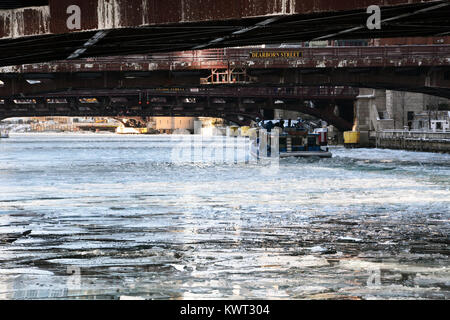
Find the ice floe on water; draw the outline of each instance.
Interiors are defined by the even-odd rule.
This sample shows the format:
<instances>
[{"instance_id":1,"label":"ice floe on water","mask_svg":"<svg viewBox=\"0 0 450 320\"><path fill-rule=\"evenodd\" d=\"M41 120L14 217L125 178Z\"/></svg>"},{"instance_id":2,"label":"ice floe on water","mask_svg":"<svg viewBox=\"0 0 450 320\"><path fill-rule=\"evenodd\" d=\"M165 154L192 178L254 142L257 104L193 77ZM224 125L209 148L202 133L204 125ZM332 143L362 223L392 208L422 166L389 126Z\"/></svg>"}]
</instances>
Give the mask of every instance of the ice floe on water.
<instances>
[{"instance_id":1,"label":"ice floe on water","mask_svg":"<svg viewBox=\"0 0 450 320\"><path fill-rule=\"evenodd\" d=\"M450 155L387 150L333 148L333 159L283 159L276 168L252 162L216 163L184 161L176 163L171 162L173 142L171 136L61 135L14 134L0 144L0 234L20 234L28 229L32 232L9 243L0 243L0 298L99 298L130 299L136 297L147 299L248 298L376 299L381 298L404 299L416 298L433 299L450 298L449 284L450 178ZM207 141L208 148L242 148L213 137Z\"/></svg>"}]
</instances>

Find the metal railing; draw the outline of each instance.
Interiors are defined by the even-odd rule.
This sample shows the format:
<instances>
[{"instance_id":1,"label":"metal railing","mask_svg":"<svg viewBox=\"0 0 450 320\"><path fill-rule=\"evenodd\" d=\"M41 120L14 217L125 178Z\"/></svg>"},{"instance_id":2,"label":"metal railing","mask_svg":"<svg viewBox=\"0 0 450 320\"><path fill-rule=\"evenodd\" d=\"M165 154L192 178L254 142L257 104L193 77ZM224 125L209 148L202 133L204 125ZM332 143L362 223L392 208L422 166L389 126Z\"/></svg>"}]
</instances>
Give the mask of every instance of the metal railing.
<instances>
[{"instance_id":1,"label":"metal railing","mask_svg":"<svg viewBox=\"0 0 450 320\"><path fill-rule=\"evenodd\" d=\"M446 131L442 130L438 131L426 130L427 131L417 130L384 130L376 132L377 138L391 138L389 139L396 138L431 138L450 139L450 131Z\"/></svg>"},{"instance_id":2,"label":"metal railing","mask_svg":"<svg viewBox=\"0 0 450 320\"><path fill-rule=\"evenodd\" d=\"M186 51L167 53L158 53L142 55L119 56L88 58L82 60L58 61L47 63L0 68L2 73L29 72L55 72L55 70L61 70L69 72L84 71L104 71L113 70L124 71L128 70L145 71L161 69L170 69L174 67L192 69L226 68L232 65L238 65L247 64L251 61L260 67L273 65L289 67L291 61L304 61L296 67L308 66L308 60L313 65L317 62L324 61L333 66L355 66L356 61L358 66L380 67L384 66L395 65L397 61L402 61L402 66L450 65L450 45L417 45L415 46L352 47L297 48L293 49L281 48L273 49L251 48L236 48L210 49L194 51ZM261 52L300 52L302 56L293 58L280 57L262 58L252 58L251 53L256 51Z\"/></svg>"},{"instance_id":3,"label":"metal railing","mask_svg":"<svg viewBox=\"0 0 450 320\"><path fill-rule=\"evenodd\" d=\"M148 94L153 97L162 96L177 96L194 97L199 96L222 97L230 96L235 97L284 97L288 98L309 97L341 97L351 99L357 98L360 89L354 87L334 86L326 87L322 86L320 87L242 87L238 88L234 87L204 88L206 87L185 88L181 87L167 88L157 88L141 90L135 89L102 89L88 92L81 90L82 91L73 90L75 91L60 92L49 94L45 93L32 95L33 98L60 99L70 97L74 97L78 99L82 97L86 97L121 96L136 96L141 95L144 99Z\"/></svg>"}]
</instances>

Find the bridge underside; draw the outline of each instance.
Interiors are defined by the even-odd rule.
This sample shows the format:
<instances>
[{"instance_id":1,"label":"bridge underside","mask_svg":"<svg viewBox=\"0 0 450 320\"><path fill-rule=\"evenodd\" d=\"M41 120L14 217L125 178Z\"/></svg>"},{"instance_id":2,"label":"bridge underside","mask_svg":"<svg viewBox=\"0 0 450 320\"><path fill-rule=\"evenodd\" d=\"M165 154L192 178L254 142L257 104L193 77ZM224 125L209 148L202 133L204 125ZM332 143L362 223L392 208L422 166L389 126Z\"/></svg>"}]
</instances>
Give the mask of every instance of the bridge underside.
<instances>
[{"instance_id":1,"label":"bridge underside","mask_svg":"<svg viewBox=\"0 0 450 320\"><path fill-rule=\"evenodd\" d=\"M257 77L259 85L290 85L294 84L298 85L315 86L348 86L362 88L384 89L389 90L403 91L427 94L446 98L450 98L450 67L438 67L420 68L351 68L327 70L323 69L306 70L296 69L272 70L272 72L267 72L267 70L250 72L250 75Z\"/></svg>"},{"instance_id":2,"label":"bridge underside","mask_svg":"<svg viewBox=\"0 0 450 320\"><path fill-rule=\"evenodd\" d=\"M169 116L219 117L241 124L247 124L256 118L267 119L273 118L275 109L298 111L324 120L342 130L348 130L352 127L353 115L353 104L358 90L346 88L336 90L341 94L333 94L321 95L314 90L308 95L304 94L300 96L293 91L299 88L275 89L275 93L272 89L258 90L254 89L239 93L237 89L215 92L191 92L176 87L173 91L163 91L155 90L147 91L130 89L126 90L108 90L70 91L4 99L0 105L0 118L19 117L52 116L89 116L132 117ZM334 111L337 106L340 116L335 115ZM314 108L310 107L309 101L314 102Z\"/></svg>"},{"instance_id":3,"label":"bridge underside","mask_svg":"<svg viewBox=\"0 0 450 320\"><path fill-rule=\"evenodd\" d=\"M326 68L248 69L247 73L252 78L252 82L246 83L223 85L204 85L203 87L224 86L261 87L308 86L343 86L359 88L366 88L385 89L421 93L450 98L450 66L437 66L435 67L396 67ZM43 93L82 89L88 90L134 88L141 89L160 87L200 87L200 80L209 75L210 70L196 70L174 71L160 70L158 71L117 71L64 73L14 73L0 75L3 84L0 88L0 99L34 95Z\"/></svg>"},{"instance_id":4,"label":"bridge underside","mask_svg":"<svg viewBox=\"0 0 450 320\"><path fill-rule=\"evenodd\" d=\"M298 0L236 0L233 6L227 1L205 0L117 0L113 1L65 0L50 0L48 6L25 9L0 10L0 66L91 56L173 51L217 47L224 47L304 41L316 39L365 39L370 38L445 35L450 33L450 5L449 1L373 0L345 1L319 0L302 1ZM380 30L369 30L366 26L368 15L365 10L371 5L380 5L382 9L382 26ZM66 13L67 7L74 4L81 7L81 25L79 30L69 30L66 23L68 17Z\"/></svg>"}]
</instances>

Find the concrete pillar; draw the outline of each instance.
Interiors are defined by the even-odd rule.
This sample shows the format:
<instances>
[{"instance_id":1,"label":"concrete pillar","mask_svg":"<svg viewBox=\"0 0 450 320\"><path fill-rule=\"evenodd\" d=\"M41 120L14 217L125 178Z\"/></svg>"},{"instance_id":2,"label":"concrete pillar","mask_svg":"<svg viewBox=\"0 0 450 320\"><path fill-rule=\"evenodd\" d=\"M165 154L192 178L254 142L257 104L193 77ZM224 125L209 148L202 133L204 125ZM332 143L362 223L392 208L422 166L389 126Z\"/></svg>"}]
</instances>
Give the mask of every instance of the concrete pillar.
<instances>
[{"instance_id":1,"label":"concrete pillar","mask_svg":"<svg viewBox=\"0 0 450 320\"><path fill-rule=\"evenodd\" d=\"M194 123L194 134L201 134L202 126L202 121L198 120L195 120Z\"/></svg>"},{"instance_id":2,"label":"concrete pillar","mask_svg":"<svg viewBox=\"0 0 450 320\"><path fill-rule=\"evenodd\" d=\"M360 89L360 93L357 98L355 104L355 115L357 122L356 131L368 131L370 128L370 106L372 101L375 97L374 90L372 89L366 89L362 88L364 89Z\"/></svg>"},{"instance_id":3,"label":"concrete pillar","mask_svg":"<svg viewBox=\"0 0 450 320\"><path fill-rule=\"evenodd\" d=\"M391 96L387 96L386 90L360 89L360 94L357 98L355 108L357 123L356 130L361 132L365 131L374 132L390 126L392 121L388 120L391 118L392 110L390 102Z\"/></svg>"},{"instance_id":4,"label":"concrete pillar","mask_svg":"<svg viewBox=\"0 0 450 320\"><path fill-rule=\"evenodd\" d=\"M295 120L300 116L300 112L288 110L280 109L275 109L274 112L274 118L277 119L290 119Z\"/></svg>"},{"instance_id":5,"label":"concrete pillar","mask_svg":"<svg viewBox=\"0 0 450 320\"><path fill-rule=\"evenodd\" d=\"M369 147L375 145L375 132L380 128L380 119L383 118L386 113L386 96L384 90L364 89L360 89L360 93L355 103L355 111L356 123L354 129L360 132L360 146L365 147Z\"/></svg>"}]
</instances>

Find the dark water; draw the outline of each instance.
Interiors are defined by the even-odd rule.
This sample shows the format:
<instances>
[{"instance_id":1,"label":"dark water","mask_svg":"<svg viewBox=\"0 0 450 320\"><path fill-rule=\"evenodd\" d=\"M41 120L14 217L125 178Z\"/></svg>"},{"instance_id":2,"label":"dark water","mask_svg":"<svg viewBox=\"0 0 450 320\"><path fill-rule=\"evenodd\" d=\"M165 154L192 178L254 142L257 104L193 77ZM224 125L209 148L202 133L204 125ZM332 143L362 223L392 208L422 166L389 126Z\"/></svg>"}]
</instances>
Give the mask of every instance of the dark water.
<instances>
[{"instance_id":1,"label":"dark water","mask_svg":"<svg viewBox=\"0 0 450 320\"><path fill-rule=\"evenodd\" d=\"M161 299L234 298L251 298L373 299L382 298L405 299L415 298L450 299L449 233L450 229L450 155L367 149L350 150L334 148L334 158L320 160L284 159L276 166L242 161L222 163L173 159L175 142L169 136L62 135L22 134L0 141L0 239L8 234L31 230L31 234L11 243L0 241L0 299L97 298L116 299L126 296ZM219 138L208 138L211 149L241 149L232 144L224 147Z\"/></svg>"}]
</instances>

